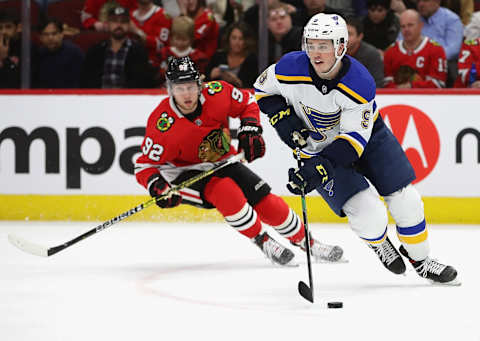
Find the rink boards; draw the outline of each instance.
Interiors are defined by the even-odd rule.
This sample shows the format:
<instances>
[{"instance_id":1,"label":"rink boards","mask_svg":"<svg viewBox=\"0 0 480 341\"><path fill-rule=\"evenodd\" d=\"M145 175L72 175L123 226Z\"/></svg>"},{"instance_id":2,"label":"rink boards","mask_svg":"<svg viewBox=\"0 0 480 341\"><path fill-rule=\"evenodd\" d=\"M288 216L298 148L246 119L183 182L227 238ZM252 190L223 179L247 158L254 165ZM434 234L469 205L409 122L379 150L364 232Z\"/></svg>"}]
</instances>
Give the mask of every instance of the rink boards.
<instances>
[{"instance_id":1,"label":"rink boards","mask_svg":"<svg viewBox=\"0 0 480 341\"><path fill-rule=\"evenodd\" d=\"M137 184L133 175L133 161L138 155L148 115L166 95L160 91L85 92L78 94L67 91L55 94L30 91L26 92L0 92L0 103L2 110L0 133L0 219L15 220L106 220L148 199L144 189ZM429 91L402 94L383 91L377 98L377 104L387 124L398 138L417 173L416 188L423 194L427 219L433 223L480 223L480 182L479 177L480 147L480 116L477 111L480 104L479 93L446 91L440 93ZM285 187L287 169L296 165L291 153L280 141L266 119L262 117L267 150L265 158L252 163L251 167L271 185L274 193L282 195L296 210L300 212L300 199L290 196ZM183 206L170 210L151 208L132 217L131 220L192 221L217 221L222 218L213 210L200 210L190 207ZM319 196L313 195L308 197L309 219L316 222L344 222L333 214ZM238 126L238 122L232 121L233 130Z\"/></svg>"}]
</instances>

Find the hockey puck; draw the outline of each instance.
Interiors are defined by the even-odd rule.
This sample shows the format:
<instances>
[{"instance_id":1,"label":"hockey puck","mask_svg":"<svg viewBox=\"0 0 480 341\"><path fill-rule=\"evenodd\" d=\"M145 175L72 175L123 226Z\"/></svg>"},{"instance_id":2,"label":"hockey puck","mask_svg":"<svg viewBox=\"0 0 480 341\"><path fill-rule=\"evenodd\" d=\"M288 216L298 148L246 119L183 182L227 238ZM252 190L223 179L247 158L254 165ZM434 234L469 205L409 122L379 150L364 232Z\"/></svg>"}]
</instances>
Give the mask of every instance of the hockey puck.
<instances>
[{"instance_id":1,"label":"hockey puck","mask_svg":"<svg viewBox=\"0 0 480 341\"><path fill-rule=\"evenodd\" d=\"M343 302L328 302L328 308L343 308Z\"/></svg>"}]
</instances>

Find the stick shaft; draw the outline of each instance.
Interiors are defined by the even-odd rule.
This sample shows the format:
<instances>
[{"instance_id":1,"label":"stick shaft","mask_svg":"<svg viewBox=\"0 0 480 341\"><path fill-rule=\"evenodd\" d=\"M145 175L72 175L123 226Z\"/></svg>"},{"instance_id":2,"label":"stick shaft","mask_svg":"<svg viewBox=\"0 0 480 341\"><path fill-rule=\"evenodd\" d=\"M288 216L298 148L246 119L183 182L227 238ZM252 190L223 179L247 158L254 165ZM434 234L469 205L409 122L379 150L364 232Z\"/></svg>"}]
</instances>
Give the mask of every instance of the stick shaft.
<instances>
[{"instance_id":1,"label":"stick shaft","mask_svg":"<svg viewBox=\"0 0 480 341\"><path fill-rule=\"evenodd\" d=\"M301 196L302 210L304 227L305 237L305 246L307 257L307 261L309 280L310 289L313 297L313 290L314 292L313 284L313 280L311 263L310 244L310 237L308 225L308 219L306 201L304 190L304 188L301 188ZM302 167L301 166L301 162L300 149L296 147L296 156L298 168Z\"/></svg>"},{"instance_id":2,"label":"stick shaft","mask_svg":"<svg viewBox=\"0 0 480 341\"><path fill-rule=\"evenodd\" d=\"M200 180L205 178L211 175L217 171L225 167L241 160L245 157L242 152L227 159L216 165L211 169L198 174L169 189L165 194L155 198L151 198L147 201L138 205L135 207L130 209L111 219L100 224L94 228L62 244L46 249L46 256L51 256L97 233L102 231L123 220L133 215L154 204L158 201L166 198L173 193L176 192L193 184Z\"/></svg>"}]
</instances>

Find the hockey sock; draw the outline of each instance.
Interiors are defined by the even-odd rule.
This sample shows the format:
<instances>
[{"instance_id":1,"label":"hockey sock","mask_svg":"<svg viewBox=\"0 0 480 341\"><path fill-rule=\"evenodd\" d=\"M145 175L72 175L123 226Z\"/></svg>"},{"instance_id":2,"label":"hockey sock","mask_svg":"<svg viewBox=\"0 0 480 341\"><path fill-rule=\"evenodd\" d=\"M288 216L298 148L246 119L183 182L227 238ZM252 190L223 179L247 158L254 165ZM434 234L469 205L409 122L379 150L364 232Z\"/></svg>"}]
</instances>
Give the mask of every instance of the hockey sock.
<instances>
[{"instance_id":1,"label":"hockey sock","mask_svg":"<svg viewBox=\"0 0 480 341\"><path fill-rule=\"evenodd\" d=\"M284 200L278 196L270 193L259 202L254 208L257 212L261 220L262 221L271 226L280 234L295 244L299 244L304 239L305 235L303 227L303 224L297 214L290 208L288 206Z\"/></svg>"},{"instance_id":2,"label":"hockey sock","mask_svg":"<svg viewBox=\"0 0 480 341\"><path fill-rule=\"evenodd\" d=\"M262 227L261 222L253 208L248 203L243 193L236 183L231 178L224 178L212 177L212 178L205 187L204 194L205 199L212 203L224 217L227 223L240 233L251 239L257 236L261 231Z\"/></svg>"}]
</instances>

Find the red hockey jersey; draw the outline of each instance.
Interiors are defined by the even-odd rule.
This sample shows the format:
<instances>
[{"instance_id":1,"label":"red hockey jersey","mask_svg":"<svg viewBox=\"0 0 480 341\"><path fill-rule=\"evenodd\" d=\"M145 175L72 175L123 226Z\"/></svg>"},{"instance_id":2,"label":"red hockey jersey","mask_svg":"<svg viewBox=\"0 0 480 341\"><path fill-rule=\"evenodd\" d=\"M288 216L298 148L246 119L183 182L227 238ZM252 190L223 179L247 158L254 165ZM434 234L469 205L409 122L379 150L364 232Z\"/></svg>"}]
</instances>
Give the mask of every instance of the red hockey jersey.
<instances>
[{"instance_id":1,"label":"red hockey jersey","mask_svg":"<svg viewBox=\"0 0 480 341\"><path fill-rule=\"evenodd\" d=\"M228 117L243 119L249 117L259 120L259 108L253 96L249 91L237 89L228 83L221 81L213 81L206 84L201 93L200 100L202 107L201 114L192 121L183 116L176 107L171 97L164 99L150 115L147 124L145 137L141 147L142 155L137 159L135 170L137 181L146 188L152 175L161 172L168 182L174 179L168 174L175 174L175 167L202 169L201 167L212 163L203 163L199 156L200 147L204 139L213 129L229 128ZM230 151L221 157L220 160L237 153L232 145Z\"/></svg>"},{"instance_id":2,"label":"red hockey jersey","mask_svg":"<svg viewBox=\"0 0 480 341\"><path fill-rule=\"evenodd\" d=\"M85 0L84 6L81 12L81 22L84 28L89 29L98 21L100 11L103 5L109 1L107 0ZM117 3L122 6L127 8L130 12L137 8L137 0L116 0Z\"/></svg>"},{"instance_id":3,"label":"red hockey jersey","mask_svg":"<svg viewBox=\"0 0 480 341\"><path fill-rule=\"evenodd\" d=\"M138 8L131 13L131 18L135 25L146 34L146 39L145 44L148 50L150 61L155 64L156 55L164 46L168 44L169 36L172 20L169 15L165 12L163 8L155 5L153 5L151 9L147 14L140 16Z\"/></svg>"},{"instance_id":4,"label":"red hockey jersey","mask_svg":"<svg viewBox=\"0 0 480 341\"><path fill-rule=\"evenodd\" d=\"M208 58L211 58L216 51L219 32L219 26L214 17L213 12L209 9L205 9L197 15L194 20L195 38L194 42L194 46L202 51L206 54Z\"/></svg>"},{"instance_id":5,"label":"red hockey jersey","mask_svg":"<svg viewBox=\"0 0 480 341\"><path fill-rule=\"evenodd\" d=\"M394 80L396 74L401 66L407 66L414 70L415 74L412 78L411 82L412 88L444 88L447 76L446 57L444 49L436 42L425 36L419 46L412 52L406 50L403 45L403 41L398 41L391 45L386 51L384 55L384 63L385 87L390 88L396 87Z\"/></svg>"},{"instance_id":6,"label":"red hockey jersey","mask_svg":"<svg viewBox=\"0 0 480 341\"><path fill-rule=\"evenodd\" d=\"M480 64L480 38L473 40L465 40L462 45L459 55L458 64L458 76L455 82L454 87L459 88L469 87L472 83L480 79L480 77L478 76Z\"/></svg>"}]
</instances>

